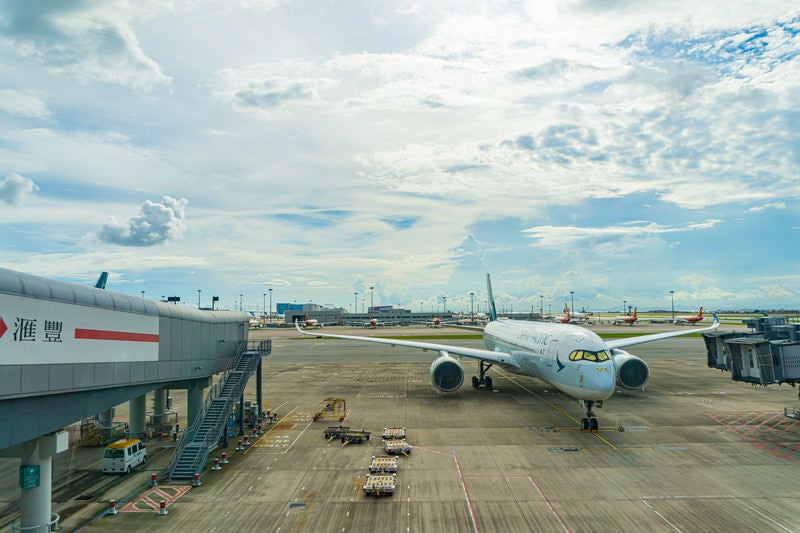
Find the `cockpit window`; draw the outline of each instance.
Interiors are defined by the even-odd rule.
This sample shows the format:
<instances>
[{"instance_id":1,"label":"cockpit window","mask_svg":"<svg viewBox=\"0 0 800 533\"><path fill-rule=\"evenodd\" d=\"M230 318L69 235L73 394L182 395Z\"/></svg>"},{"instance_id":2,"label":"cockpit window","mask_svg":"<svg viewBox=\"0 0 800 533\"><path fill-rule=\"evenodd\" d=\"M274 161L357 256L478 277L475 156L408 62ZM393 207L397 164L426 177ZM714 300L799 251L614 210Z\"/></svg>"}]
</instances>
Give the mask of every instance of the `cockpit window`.
<instances>
[{"instance_id":1,"label":"cockpit window","mask_svg":"<svg viewBox=\"0 0 800 533\"><path fill-rule=\"evenodd\" d=\"M610 359L610 353L606 350L596 352L584 350L573 350L569 356L569 360L574 361L603 362Z\"/></svg>"}]
</instances>

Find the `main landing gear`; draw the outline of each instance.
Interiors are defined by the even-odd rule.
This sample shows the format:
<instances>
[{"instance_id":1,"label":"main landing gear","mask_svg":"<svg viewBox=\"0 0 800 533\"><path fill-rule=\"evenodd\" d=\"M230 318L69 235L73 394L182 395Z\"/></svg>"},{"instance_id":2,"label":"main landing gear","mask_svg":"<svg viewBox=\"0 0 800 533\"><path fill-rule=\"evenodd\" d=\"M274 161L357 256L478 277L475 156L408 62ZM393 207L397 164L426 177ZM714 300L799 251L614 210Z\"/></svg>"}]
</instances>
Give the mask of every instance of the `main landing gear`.
<instances>
[{"instance_id":1,"label":"main landing gear","mask_svg":"<svg viewBox=\"0 0 800 533\"><path fill-rule=\"evenodd\" d=\"M581 430L585 432L591 432L593 433L598 431L598 422L593 409L596 403L598 408L602 408L602 401L585 400L581 402L586 411L586 416L581 419Z\"/></svg>"},{"instance_id":2,"label":"main landing gear","mask_svg":"<svg viewBox=\"0 0 800 533\"><path fill-rule=\"evenodd\" d=\"M485 375L488 370L493 366L493 363L489 363L485 361L480 361L480 365L479 376L472 376L472 386L476 389L481 388L479 387L484 386L489 389L492 389L492 378Z\"/></svg>"}]
</instances>

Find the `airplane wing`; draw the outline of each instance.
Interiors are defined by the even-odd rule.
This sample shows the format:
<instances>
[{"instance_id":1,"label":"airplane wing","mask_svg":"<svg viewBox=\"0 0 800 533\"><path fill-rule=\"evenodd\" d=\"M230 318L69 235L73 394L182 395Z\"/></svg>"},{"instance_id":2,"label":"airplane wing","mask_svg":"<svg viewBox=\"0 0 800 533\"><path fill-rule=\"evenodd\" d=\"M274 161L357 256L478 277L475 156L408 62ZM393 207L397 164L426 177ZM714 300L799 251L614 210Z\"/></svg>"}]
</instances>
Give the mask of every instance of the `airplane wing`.
<instances>
[{"instance_id":1,"label":"airplane wing","mask_svg":"<svg viewBox=\"0 0 800 533\"><path fill-rule=\"evenodd\" d=\"M720 323L718 316L714 313L714 323L706 328L659 333L605 341L608 347L612 349L622 348L668 338L675 337L692 333L697 333L715 330L719 327Z\"/></svg>"},{"instance_id":2,"label":"airplane wing","mask_svg":"<svg viewBox=\"0 0 800 533\"><path fill-rule=\"evenodd\" d=\"M464 347L451 345L416 341L395 339L390 339L378 337L370 337L320 333L303 331L297 323L296 328L301 334L321 338L335 338L365 342L369 342L394 346L402 346L420 349L427 351L445 352L451 355L458 355L491 362L496 363L500 363L508 366L519 367L515 360L507 353L475 348Z\"/></svg>"},{"instance_id":3,"label":"airplane wing","mask_svg":"<svg viewBox=\"0 0 800 533\"><path fill-rule=\"evenodd\" d=\"M484 327L480 326L475 326L459 324L443 324L444 327L453 328L463 329L468 330L482 332L484 331Z\"/></svg>"}]
</instances>

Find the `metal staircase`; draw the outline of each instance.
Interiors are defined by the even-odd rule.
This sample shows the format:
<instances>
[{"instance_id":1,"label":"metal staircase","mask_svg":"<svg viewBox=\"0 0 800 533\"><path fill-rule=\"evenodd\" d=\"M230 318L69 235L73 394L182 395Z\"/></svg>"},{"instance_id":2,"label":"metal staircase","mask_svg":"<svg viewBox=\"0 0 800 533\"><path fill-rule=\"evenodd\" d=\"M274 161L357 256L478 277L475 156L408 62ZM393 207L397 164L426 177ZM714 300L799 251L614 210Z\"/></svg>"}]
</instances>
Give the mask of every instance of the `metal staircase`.
<instances>
[{"instance_id":1,"label":"metal staircase","mask_svg":"<svg viewBox=\"0 0 800 533\"><path fill-rule=\"evenodd\" d=\"M242 345L223 373L222 378L210 388L205 401L204 408L180 440L167 470L169 481L192 480L195 473L201 472L211 451L217 447L234 406L239 400L251 375L255 372L262 357L271 352L271 341L258 341Z\"/></svg>"}]
</instances>

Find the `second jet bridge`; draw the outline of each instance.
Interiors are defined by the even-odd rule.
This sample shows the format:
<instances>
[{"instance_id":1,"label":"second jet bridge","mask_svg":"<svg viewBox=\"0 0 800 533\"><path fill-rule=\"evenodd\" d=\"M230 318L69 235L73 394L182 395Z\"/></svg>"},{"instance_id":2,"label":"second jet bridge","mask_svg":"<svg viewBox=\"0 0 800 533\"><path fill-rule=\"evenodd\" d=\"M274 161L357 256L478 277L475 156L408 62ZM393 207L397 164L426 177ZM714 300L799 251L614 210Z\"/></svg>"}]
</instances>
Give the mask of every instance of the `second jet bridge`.
<instances>
[{"instance_id":1,"label":"second jet bridge","mask_svg":"<svg viewBox=\"0 0 800 533\"><path fill-rule=\"evenodd\" d=\"M782 317L760 317L744 321L755 331L749 333L723 332L717 331L703 334L707 350L709 367L730 371L733 380L763 385L786 383L792 384L800 383L800 324L786 324Z\"/></svg>"}]
</instances>

